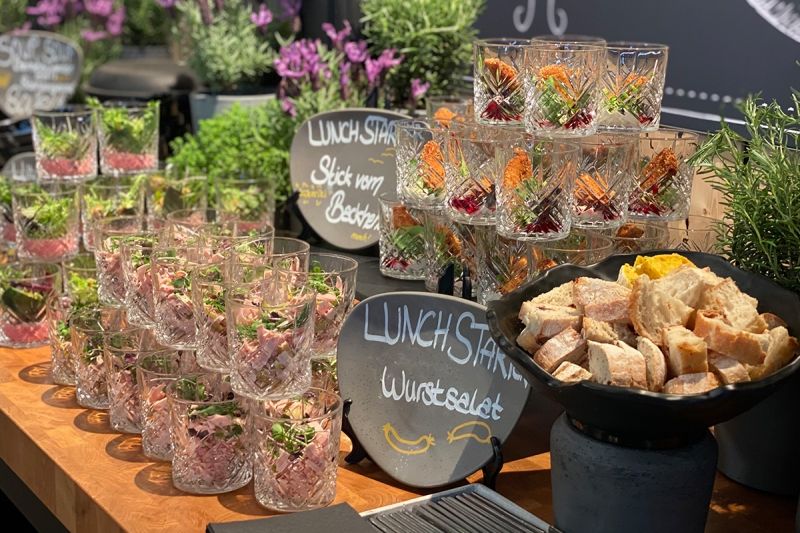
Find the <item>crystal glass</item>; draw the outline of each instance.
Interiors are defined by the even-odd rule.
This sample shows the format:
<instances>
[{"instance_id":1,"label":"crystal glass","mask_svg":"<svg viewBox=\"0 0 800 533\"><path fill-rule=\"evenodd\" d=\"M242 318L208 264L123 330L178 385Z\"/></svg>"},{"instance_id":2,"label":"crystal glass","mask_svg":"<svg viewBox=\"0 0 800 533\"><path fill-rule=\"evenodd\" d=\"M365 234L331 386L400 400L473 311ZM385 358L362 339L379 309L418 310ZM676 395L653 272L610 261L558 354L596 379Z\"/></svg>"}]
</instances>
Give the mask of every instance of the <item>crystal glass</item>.
<instances>
[{"instance_id":1,"label":"crystal glass","mask_svg":"<svg viewBox=\"0 0 800 533\"><path fill-rule=\"evenodd\" d=\"M424 263L425 246L423 213L421 210L409 207L401 202L383 194L380 198L381 209L379 249L380 253L380 273L385 276L399 279L420 280L425 278Z\"/></svg>"},{"instance_id":2,"label":"crystal glass","mask_svg":"<svg viewBox=\"0 0 800 533\"><path fill-rule=\"evenodd\" d=\"M302 240L288 237L274 237L272 245L272 254L265 248L264 253L269 254L269 260L271 265L275 268L279 268L284 270L301 271L308 270L310 251L310 244ZM260 247L257 251L261 251Z\"/></svg>"},{"instance_id":3,"label":"crystal glass","mask_svg":"<svg viewBox=\"0 0 800 533\"><path fill-rule=\"evenodd\" d=\"M337 368L337 361L336 357L327 357L325 358L318 358L312 359L312 371L311 387L333 392L338 394L339 390Z\"/></svg>"},{"instance_id":4,"label":"crystal glass","mask_svg":"<svg viewBox=\"0 0 800 533\"><path fill-rule=\"evenodd\" d=\"M568 43L591 44L599 46L606 46L606 40L600 37L587 35L575 34L565 34L559 35L543 34L531 37L531 43L542 42L540 43L561 44Z\"/></svg>"},{"instance_id":5,"label":"crystal glass","mask_svg":"<svg viewBox=\"0 0 800 533\"><path fill-rule=\"evenodd\" d=\"M252 464L250 458L248 413L245 402L231 393L229 385L220 374L203 374L178 377L168 389L168 398L171 415L170 429L173 449L172 466L172 479L175 487L185 492L196 494L218 494L235 490L249 483L252 476Z\"/></svg>"},{"instance_id":6,"label":"crystal glass","mask_svg":"<svg viewBox=\"0 0 800 533\"><path fill-rule=\"evenodd\" d=\"M118 432L137 434L142 432L140 393L136 373L137 360L144 355L155 353L164 355L173 354L174 350L164 349L158 345L152 332L143 328L133 327L117 332L106 332L104 343L104 354L107 376L109 403L109 421L112 428Z\"/></svg>"},{"instance_id":7,"label":"crystal glass","mask_svg":"<svg viewBox=\"0 0 800 533\"><path fill-rule=\"evenodd\" d=\"M197 266L198 252L197 248L164 248L154 250L151 256L151 270L153 279L154 295L155 329L157 340L165 346L180 349L194 349L196 345L196 330L190 290L190 270Z\"/></svg>"},{"instance_id":8,"label":"crystal glass","mask_svg":"<svg viewBox=\"0 0 800 533\"><path fill-rule=\"evenodd\" d=\"M101 177L84 184L82 198L82 214L83 240L85 248L91 251L95 249L94 240L97 222L101 219L124 216L144 217L144 193L147 177L146 173L112 178Z\"/></svg>"},{"instance_id":9,"label":"crystal glass","mask_svg":"<svg viewBox=\"0 0 800 533\"><path fill-rule=\"evenodd\" d=\"M686 162L696 151L699 145L698 135L688 131L668 129L662 129L657 131L640 133L638 170L630 198L629 209L630 216L637 219L670 221L685 219L688 215L690 203L694 168Z\"/></svg>"},{"instance_id":10,"label":"crystal glass","mask_svg":"<svg viewBox=\"0 0 800 533\"><path fill-rule=\"evenodd\" d=\"M602 103L598 120L600 127L608 130L647 131L658 130L659 126L668 55L668 47L662 44L627 42L609 42L606 49L606 73L601 77L602 93Z\"/></svg>"},{"instance_id":11,"label":"crystal glass","mask_svg":"<svg viewBox=\"0 0 800 533\"><path fill-rule=\"evenodd\" d=\"M0 346L15 348L26 348L44 345L48 342L48 326L46 304L48 297L57 296L61 291L61 271L58 265L45 263L12 263L1 268L0 275Z\"/></svg>"},{"instance_id":12,"label":"crystal glass","mask_svg":"<svg viewBox=\"0 0 800 533\"><path fill-rule=\"evenodd\" d=\"M441 209L425 209L424 213L425 243L425 285L427 290L431 292L441 292L461 296L462 278L462 255L464 251L464 245L455 224L445 215ZM453 283L452 287L447 288L446 284L448 273L452 277Z\"/></svg>"},{"instance_id":13,"label":"crystal glass","mask_svg":"<svg viewBox=\"0 0 800 533\"><path fill-rule=\"evenodd\" d=\"M104 364L104 334L108 325L105 321L104 310L98 306L92 306L72 315L70 322L71 337L76 363L76 396L78 404L84 407L98 409L108 409L109 405L107 379Z\"/></svg>"},{"instance_id":14,"label":"crystal glass","mask_svg":"<svg viewBox=\"0 0 800 533\"><path fill-rule=\"evenodd\" d=\"M110 305L124 305L126 289L122 266L122 246L128 239L144 237L143 226L143 218L139 216L124 216L102 219L95 222L95 258L98 276L98 293L101 302ZM151 234L150 242L154 237Z\"/></svg>"},{"instance_id":15,"label":"crystal glass","mask_svg":"<svg viewBox=\"0 0 800 533\"><path fill-rule=\"evenodd\" d=\"M223 272L224 265L221 261L210 265L199 266L191 272L191 294L196 331L196 355L198 365L204 369L225 373L230 370L230 360L228 348L228 329L226 319L226 302Z\"/></svg>"},{"instance_id":16,"label":"crystal glass","mask_svg":"<svg viewBox=\"0 0 800 533\"><path fill-rule=\"evenodd\" d=\"M129 320L132 324L144 327L153 327L155 322L153 279L151 268L151 257L157 246L153 237L145 236L132 236L123 240L120 247L123 281L125 294L124 301Z\"/></svg>"},{"instance_id":17,"label":"crystal glass","mask_svg":"<svg viewBox=\"0 0 800 533\"><path fill-rule=\"evenodd\" d=\"M163 351L140 354L136 364L136 374L140 397L142 430L141 435L143 453L149 458L157 460L168 461L172 460L172 444L170 434L170 411L167 397L169 388L182 373L180 355L174 351Z\"/></svg>"},{"instance_id":18,"label":"crystal glass","mask_svg":"<svg viewBox=\"0 0 800 533\"><path fill-rule=\"evenodd\" d=\"M523 240L555 240L568 234L572 223L571 203L573 185L577 175L579 150L576 145L556 140L533 139L529 136L519 136L512 146L506 147L504 157L498 149L496 158L504 163L502 173L497 182L497 230L499 234L510 239Z\"/></svg>"},{"instance_id":19,"label":"crystal glass","mask_svg":"<svg viewBox=\"0 0 800 533\"><path fill-rule=\"evenodd\" d=\"M711 217L696 215L690 215L684 219L671 222L667 225L669 248L686 251L694 251L719 254L723 252L718 241L718 237L723 221Z\"/></svg>"},{"instance_id":20,"label":"crystal glass","mask_svg":"<svg viewBox=\"0 0 800 533\"><path fill-rule=\"evenodd\" d=\"M159 101L153 100L144 105L133 103L119 102L97 110L98 124L98 132L102 174L112 176L137 172L154 171L158 169L159 115Z\"/></svg>"},{"instance_id":21,"label":"crystal glass","mask_svg":"<svg viewBox=\"0 0 800 533\"><path fill-rule=\"evenodd\" d=\"M425 121L415 120L404 120L395 123L397 182L397 194L407 205L420 206L431 206L438 205L444 200L445 174L442 146L446 133L443 128Z\"/></svg>"},{"instance_id":22,"label":"crystal glass","mask_svg":"<svg viewBox=\"0 0 800 533\"><path fill-rule=\"evenodd\" d=\"M450 126L451 122L461 122L472 121L474 118L474 108L472 95L446 95L442 96L434 96L426 97L426 116L428 121L432 121L445 128Z\"/></svg>"},{"instance_id":23,"label":"crystal glass","mask_svg":"<svg viewBox=\"0 0 800 533\"><path fill-rule=\"evenodd\" d=\"M525 40L505 39L476 40L473 45L475 121L493 124L521 123L525 106L525 94L523 84L523 74L526 49L529 43Z\"/></svg>"},{"instance_id":24,"label":"crystal glass","mask_svg":"<svg viewBox=\"0 0 800 533\"><path fill-rule=\"evenodd\" d=\"M74 181L87 179L97 175L97 142L92 111L84 108L73 107L63 111L37 112L32 116L33 141L36 158L36 170L39 177L45 180L69 180Z\"/></svg>"},{"instance_id":25,"label":"crystal glass","mask_svg":"<svg viewBox=\"0 0 800 533\"><path fill-rule=\"evenodd\" d=\"M252 282L258 280L265 282L272 278L272 270L277 268L294 272L304 272L308 270L310 247L309 243L298 239L285 237L276 237L270 241L262 239L250 240L236 245L231 253L229 269L226 273L226 279L229 283Z\"/></svg>"},{"instance_id":26,"label":"crystal glass","mask_svg":"<svg viewBox=\"0 0 800 533\"><path fill-rule=\"evenodd\" d=\"M664 249L669 247L669 232L666 226L654 223L636 222L628 222L619 227L609 230L603 232L603 234L610 237L614 243L613 254L641 253L647 251Z\"/></svg>"},{"instance_id":27,"label":"crystal glass","mask_svg":"<svg viewBox=\"0 0 800 533\"><path fill-rule=\"evenodd\" d=\"M314 321L314 339L311 347L314 359L335 357L337 344L343 323L354 305L358 261L351 258L331 253L311 253L310 258L310 265L307 273L301 273L279 270L275 281L279 284L291 279L291 283L307 285L316 292L316 303Z\"/></svg>"},{"instance_id":28,"label":"crystal glass","mask_svg":"<svg viewBox=\"0 0 800 533\"><path fill-rule=\"evenodd\" d=\"M0 244L4 245L16 242L16 232L14 226L11 186L11 180L0 174Z\"/></svg>"},{"instance_id":29,"label":"crystal glass","mask_svg":"<svg viewBox=\"0 0 800 533\"><path fill-rule=\"evenodd\" d=\"M638 153L638 140L637 136L621 135L600 134L576 139L580 149L579 166L573 190L572 215L572 225L581 228L604 229L617 227L627 220L629 195L633 185Z\"/></svg>"},{"instance_id":30,"label":"crystal glass","mask_svg":"<svg viewBox=\"0 0 800 533\"><path fill-rule=\"evenodd\" d=\"M184 209L174 211L166 215L166 222L161 232L160 239L161 244L165 246L199 246L201 232L204 228L216 226L222 222L221 214L215 209L202 209Z\"/></svg>"},{"instance_id":31,"label":"crystal glass","mask_svg":"<svg viewBox=\"0 0 800 533\"><path fill-rule=\"evenodd\" d=\"M531 244L527 241L513 239L504 237L498 234L492 226L481 227L478 233L477 299L480 304L484 305L490 301L498 299L524 284L531 276Z\"/></svg>"},{"instance_id":32,"label":"crystal glass","mask_svg":"<svg viewBox=\"0 0 800 533\"><path fill-rule=\"evenodd\" d=\"M177 176L168 171L164 172L159 171L151 173L148 181L146 201L148 215L163 217L175 211L189 209L193 210L206 208L208 201L208 178L204 176Z\"/></svg>"},{"instance_id":33,"label":"crystal glass","mask_svg":"<svg viewBox=\"0 0 800 533\"><path fill-rule=\"evenodd\" d=\"M314 339L314 324L315 292L303 286L289 287L280 294L275 294L268 288L261 288L257 285L232 287L226 303L226 314L231 362L230 370L233 389L237 394L259 400L278 398L300 393L309 387L311 380L312 343Z\"/></svg>"},{"instance_id":34,"label":"crystal glass","mask_svg":"<svg viewBox=\"0 0 800 533\"><path fill-rule=\"evenodd\" d=\"M263 249L263 254L271 254L273 249L273 242L275 231L273 227L269 226L263 227L259 230L241 228L238 221L225 221L225 222L204 226L200 231L200 244L213 260L222 259L231 260L236 253L251 250L259 252Z\"/></svg>"},{"instance_id":35,"label":"crystal glass","mask_svg":"<svg viewBox=\"0 0 800 533\"><path fill-rule=\"evenodd\" d=\"M611 238L594 232L575 230L567 237L558 241L537 243L533 247L533 254L532 269L534 274L539 274L555 266L566 263L584 266L593 264L603 260L614 252L614 243Z\"/></svg>"},{"instance_id":36,"label":"crystal glass","mask_svg":"<svg viewBox=\"0 0 800 533\"><path fill-rule=\"evenodd\" d=\"M331 503L335 497L339 447L342 419L342 399L334 393L318 389L311 389L300 396L263 403L262 410L252 416L254 447L254 486L257 501L267 509L284 512L302 511L322 507Z\"/></svg>"},{"instance_id":37,"label":"crystal glass","mask_svg":"<svg viewBox=\"0 0 800 533\"><path fill-rule=\"evenodd\" d=\"M529 132L539 134L557 134L561 136L571 136L592 134L596 131L602 67L605 63L605 46L590 42L534 40L526 50L525 67L525 127Z\"/></svg>"},{"instance_id":38,"label":"crystal glass","mask_svg":"<svg viewBox=\"0 0 800 533\"><path fill-rule=\"evenodd\" d=\"M494 224L496 205L495 185L502 177L509 155L509 147L513 140L521 134L520 128L507 128L470 124L452 126L445 145L445 203L449 215L453 220L476 224Z\"/></svg>"},{"instance_id":39,"label":"crystal glass","mask_svg":"<svg viewBox=\"0 0 800 533\"><path fill-rule=\"evenodd\" d=\"M22 260L60 262L77 254L79 250L80 228L80 212L79 189L77 185L54 182L37 184L29 182L23 183L17 182L12 189L12 197L18 257Z\"/></svg>"},{"instance_id":40,"label":"crystal glass","mask_svg":"<svg viewBox=\"0 0 800 533\"><path fill-rule=\"evenodd\" d=\"M216 180L216 206L224 220L231 220L236 222L240 232L257 231L274 226L275 212L275 184L273 179L263 178L251 178L244 176L237 179L222 179Z\"/></svg>"}]
</instances>

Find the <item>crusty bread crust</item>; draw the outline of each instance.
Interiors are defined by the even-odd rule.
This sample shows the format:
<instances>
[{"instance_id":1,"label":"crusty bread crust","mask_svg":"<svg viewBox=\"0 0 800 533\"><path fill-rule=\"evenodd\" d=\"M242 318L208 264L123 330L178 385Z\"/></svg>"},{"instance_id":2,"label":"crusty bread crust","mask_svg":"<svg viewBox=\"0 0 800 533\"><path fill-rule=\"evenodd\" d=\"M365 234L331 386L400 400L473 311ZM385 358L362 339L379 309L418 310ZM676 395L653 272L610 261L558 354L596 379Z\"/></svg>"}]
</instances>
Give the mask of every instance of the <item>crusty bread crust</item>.
<instances>
[{"instance_id":1,"label":"crusty bread crust","mask_svg":"<svg viewBox=\"0 0 800 533\"><path fill-rule=\"evenodd\" d=\"M718 353L711 352L708 359L709 363L709 368L717 377L722 384L730 384L745 381L751 381L746 366L734 359Z\"/></svg>"},{"instance_id":2,"label":"crusty bread crust","mask_svg":"<svg viewBox=\"0 0 800 533\"><path fill-rule=\"evenodd\" d=\"M707 372L696 373L680 375L668 381L664 387L664 393L671 394L680 394L684 395L695 394L700 394L720 386L719 381L713 373Z\"/></svg>"},{"instance_id":3,"label":"crusty bread crust","mask_svg":"<svg viewBox=\"0 0 800 533\"><path fill-rule=\"evenodd\" d=\"M570 281L552 289L545 293L538 295L529 301L536 304L545 304L559 306L574 306L573 295L573 286L574 282Z\"/></svg>"},{"instance_id":4,"label":"crusty bread crust","mask_svg":"<svg viewBox=\"0 0 800 533\"><path fill-rule=\"evenodd\" d=\"M757 334L737 329L722 320L722 315L715 311L697 311L694 330L696 335L705 339L708 346L712 351L731 357L743 363L754 365L759 365L764 362L769 348L770 337L768 333Z\"/></svg>"},{"instance_id":5,"label":"crusty bread crust","mask_svg":"<svg viewBox=\"0 0 800 533\"><path fill-rule=\"evenodd\" d=\"M577 382L585 380L591 380L592 374L587 370L580 366L565 360L559 366L552 374L556 379L565 382Z\"/></svg>"},{"instance_id":6,"label":"crusty bread crust","mask_svg":"<svg viewBox=\"0 0 800 533\"><path fill-rule=\"evenodd\" d=\"M573 288L573 299L576 305L587 317L608 322L617 322L628 323L630 319L627 308L630 295L630 290L614 282L594 278L580 277L575 280Z\"/></svg>"},{"instance_id":7,"label":"crusty bread crust","mask_svg":"<svg viewBox=\"0 0 800 533\"><path fill-rule=\"evenodd\" d=\"M778 326L768 332L770 339L767 355L764 361L761 365L748 367L748 371L751 379L759 379L775 372L790 362L798 350L798 340L788 335L788 330L782 326Z\"/></svg>"},{"instance_id":8,"label":"crusty bread crust","mask_svg":"<svg viewBox=\"0 0 800 533\"><path fill-rule=\"evenodd\" d=\"M647 382L649 390L657 392L661 390L666 380L667 371L666 360L665 356L660 347L645 337L639 337L637 340L637 349L645 358Z\"/></svg>"},{"instance_id":9,"label":"crusty bread crust","mask_svg":"<svg viewBox=\"0 0 800 533\"><path fill-rule=\"evenodd\" d=\"M767 330L767 324L757 311L758 301L754 298L741 292L731 278L728 278L703 293L698 309L716 311L721 314L724 321L737 329L753 333L761 333Z\"/></svg>"},{"instance_id":10,"label":"crusty bread crust","mask_svg":"<svg viewBox=\"0 0 800 533\"><path fill-rule=\"evenodd\" d=\"M593 381L609 385L647 389L646 369L644 358L637 350L626 350L619 346L610 344L599 343L592 341L587 341L588 350L589 370L593 376Z\"/></svg>"},{"instance_id":11,"label":"crusty bread crust","mask_svg":"<svg viewBox=\"0 0 800 533\"><path fill-rule=\"evenodd\" d=\"M687 306L679 300L659 290L649 278L643 275L635 280L631 294L629 306L630 318L636 332L657 344L662 344L662 333L665 328L676 325L685 326L692 316L693 309Z\"/></svg>"},{"instance_id":12,"label":"crusty bread crust","mask_svg":"<svg viewBox=\"0 0 800 533\"><path fill-rule=\"evenodd\" d=\"M534 355L534 361L545 370L552 373L562 362L567 361L574 363L579 363L584 358L586 351L586 342L577 331L571 328L567 328L544 343Z\"/></svg>"},{"instance_id":13,"label":"crusty bread crust","mask_svg":"<svg viewBox=\"0 0 800 533\"><path fill-rule=\"evenodd\" d=\"M670 375L677 376L684 374L708 372L707 351L707 345L705 341L691 331L681 326L672 326L663 330L663 344L666 348L666 360Z\"/></svg>"}]
</instances>

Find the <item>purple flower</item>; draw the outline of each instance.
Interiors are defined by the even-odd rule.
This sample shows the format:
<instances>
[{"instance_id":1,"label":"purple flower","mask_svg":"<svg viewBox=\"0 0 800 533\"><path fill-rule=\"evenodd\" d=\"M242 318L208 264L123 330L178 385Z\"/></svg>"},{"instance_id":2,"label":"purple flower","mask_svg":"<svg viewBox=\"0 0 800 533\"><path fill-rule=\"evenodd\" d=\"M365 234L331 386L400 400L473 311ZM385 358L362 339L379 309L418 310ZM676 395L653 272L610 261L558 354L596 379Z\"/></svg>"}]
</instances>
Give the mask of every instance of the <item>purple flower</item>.
<instances>
[{"instance_id":1,"label":"purple flower","mask_svg":"<svg viewBox=\"0 0 800 533\"><path fill-rule=\"evenodd\" d=\"M258 12L251 13L250 20L257 28L262 29L266 28L272 21L273 17L272 12L268 8L266 4L262 3L259 7Z\"/></svg>"},{"instance_id":2,"label":"purple flower","mask_svg":"<svg viewBox=\"0 0 800 533\"><path fill-rule=\"evenodd\" d=\"M293 102L288 98L281 99L281 106L282 110L293 118L297 116L297 111L295 106Z\"/></svg>"},{"instance_id":3,"label":"purple flower","mask_svg":"<svg viewBox=\"0 0 800 533\"><path fill-rule=\"evenodd\" d=\"M157 3L162 7L166 9L169 9L174 8L177 3L177 0L157 0Z\"/></svg>"},{"instance_id":4,"label":"purple flower","mask_svg":"<svg viewBox=\"0 0 800 533\"><path fill-rule=\"evenodd\" d=\"M106 31L85 30L81 31L81 37L88 42L94 42L106 39L109 35Z\"/></svg>"},{"instance_id":5,"label":"purple flower","mask_svg":"<svg viewBox=\"0 0 800 533\"><path fill-rule=\"evenodd\" d=\"M113 12L108 18L106 22L106 29L111 36L118 36L122 34L123 26L125 19L125 10L124 6L122 6Z\"/></svg>"},{"instance_id":6,"label":"purple flower","mask_svg":"<svg viewBox=\"0 0 800 533\"><path fill-rule=\"evenodd\" d=\"M423 83L419 78L414 78L411 82L411 95L413 100L416 101L423 97L426 93L430 86L430 82Z\"/></svg>"},{"instance_id":7,"label":"purple flower","mask_svg":"<svg viewBox=\"0 0 800 533\"><path fill-rule=\"evenodd\" d=\"M278 58L275 62L276 71L281 77L296 80L305 79L313 84L322 76L329 78L331 74L327 66L323 61L318 52L319 41L313 41L306 39L301 39L281 48Z\"/></svg>"},{"instance_id":8,"label":"purple flower","mask_svg":"<svg viewBox=\"0 0 800 533\"><path fill-rule=\"evenodd\" d=\"M402 62L402 57L395 57L396 51L393 49L385 49L378 58L374 60L370 58L366 59L365 64L368 82L371 87L377 86L383 73L398 65Z\"/></svg>"},{"instance_id":9,"label":"purple flower","mask_svg":"<svg viewBox=\"0 0 800 533\"><path fill-rule=\"evenodd\" d=\"M84 7L89 14L104 18L109 17L114 10L114 5L113 0L84 0Z\"/></svg>"},{"instance_id":10,"label":"purple flower","mask_svg":"<svg viewBox=\"0 0 800 533\"><path fill-rule=\"evenodd\" d=\"M36 5L26 8L26 14L37 16L37 22L40 26L47 27L51 27L61 23L66 14L68 0L39 0Z\"/></svg>"},{"instance_id":11,"label":"purple flower","mask_svg":"<svg viewBox=\"0 0 800 533\"><path fill-rule=\"evenodd\" d=\"M338 32L332 24L326 22L322 24L322 28L330 39L334 48L341 51L346 40L352 32L352 28L349 21L345 20L343 29Z\"/></svg>"},{"instance_id":12,"label":"purple flower","mask_svg":"<svg viewBox=\"0 0 800 533\"><path fill-rule=\"evenodd\" d=\"M345 44L344 51L349 61L353 63L362 63L368 58L367 47L367 42L363 40L356 42L349 42Z\"/></svg>"},{"instance_id":13,"label":"purple flower","mask_svg":"<svg viewBox=\"0 0 800 533\"><path fill-rule=\"evenodd\" d=\"M282 10L281 18L286 19L290 19L295 17L299 15L300 10L301 6L301 0L281 0L281 12Z\"/></svg>"}]
</instances>

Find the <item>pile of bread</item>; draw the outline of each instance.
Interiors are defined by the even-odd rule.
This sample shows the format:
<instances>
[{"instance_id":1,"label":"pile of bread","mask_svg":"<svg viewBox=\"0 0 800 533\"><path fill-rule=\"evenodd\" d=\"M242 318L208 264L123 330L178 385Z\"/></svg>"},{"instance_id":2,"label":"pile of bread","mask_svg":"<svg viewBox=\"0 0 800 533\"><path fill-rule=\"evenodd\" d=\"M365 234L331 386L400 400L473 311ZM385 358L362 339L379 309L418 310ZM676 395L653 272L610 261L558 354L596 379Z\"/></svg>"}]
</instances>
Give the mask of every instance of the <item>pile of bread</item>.
<instances>
[{"instance_id":1,"label":"pile of bread","mask_svg":"<svg viewBox=\"0 0 800 533\"><path fill-rule=\"evenodd\" d=\"M523 303L518 316L525 326L517 338L518 345L530 353L537 364L563 382L589 381L623 387L630 387L671 394L699 394L723 385L759 379L779 369L791 361L798 347L797 339L790 336L784 321L769 313L759 313L757 300L741 292L731 278L721 278L706 268L702 269L690 264L684 264L657 279L641 274L632 281L621 272L617 282L585 277L578 278Z\"/></svg>"}]
</instances>

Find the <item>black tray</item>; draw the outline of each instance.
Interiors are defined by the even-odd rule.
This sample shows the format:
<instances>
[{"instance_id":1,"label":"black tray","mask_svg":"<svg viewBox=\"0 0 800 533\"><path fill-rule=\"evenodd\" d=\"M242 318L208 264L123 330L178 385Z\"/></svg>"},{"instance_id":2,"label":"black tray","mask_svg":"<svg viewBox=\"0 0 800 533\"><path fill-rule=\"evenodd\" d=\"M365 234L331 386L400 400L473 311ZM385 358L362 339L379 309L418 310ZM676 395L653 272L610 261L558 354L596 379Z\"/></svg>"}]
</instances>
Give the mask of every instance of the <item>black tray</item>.
<instances>
[{"instance_id":1,"label":"black tray","mask_svg":"<svg viewBox=\"0 0 800 533\"><path fill-rule=\"evenodd\" d=\"M529 354L517 346L515 339L523 327L517 316L523 302L566 282L582 276L616 280L621 265L634 262L637 255L654 255L662 253L679 253L700 267L708 267L719 276L732 278L742 291L758 299L760 312L772 312L785 320L791 333L795 335L800 331L800 296L762 276L745 272L733 266L720 256L704 253L663 250L638 254L616 255L590 267L581 267L569 264L557 266L538 278L498 300L488 303L487 317L491 334L500 347L528 374L529 380L564 406L574 425L596 437L626 445L641 447L666 447L680 444L705 432L706 428L730 419L747 410L778 389L800 368L800 357L796 357L779 371L758 381L726 385L698 395L680 396L585 382L568 384L554 378L535 363ZM795 379L790 386L798 386Z\"/></svg>"}]
</instances>

